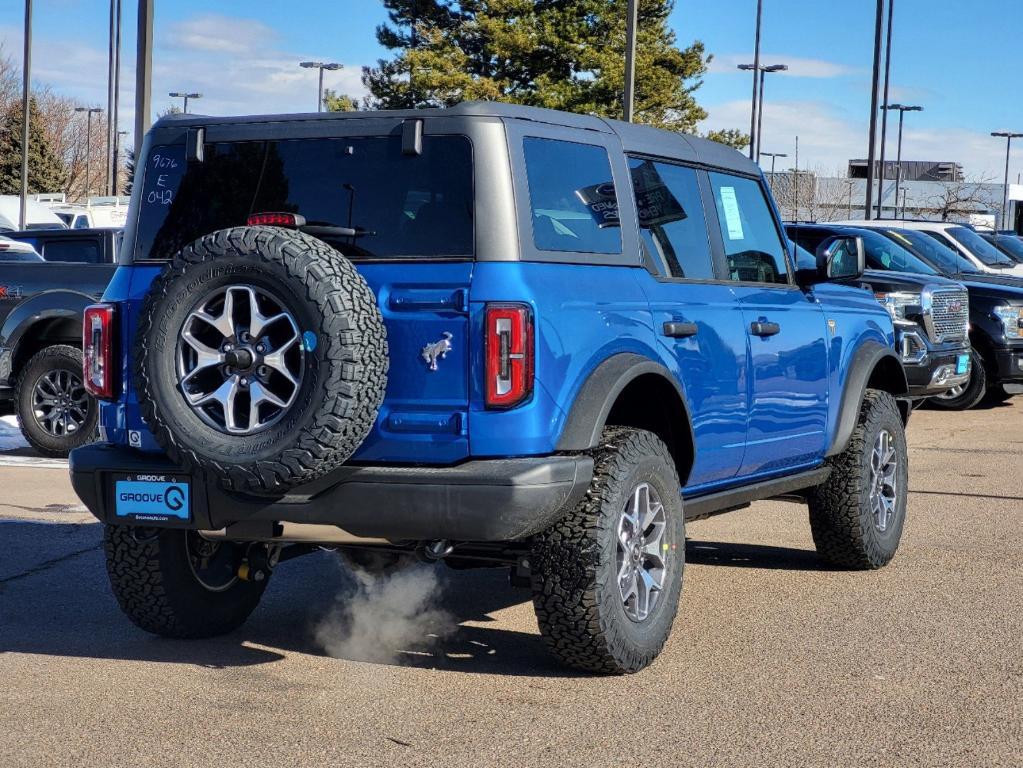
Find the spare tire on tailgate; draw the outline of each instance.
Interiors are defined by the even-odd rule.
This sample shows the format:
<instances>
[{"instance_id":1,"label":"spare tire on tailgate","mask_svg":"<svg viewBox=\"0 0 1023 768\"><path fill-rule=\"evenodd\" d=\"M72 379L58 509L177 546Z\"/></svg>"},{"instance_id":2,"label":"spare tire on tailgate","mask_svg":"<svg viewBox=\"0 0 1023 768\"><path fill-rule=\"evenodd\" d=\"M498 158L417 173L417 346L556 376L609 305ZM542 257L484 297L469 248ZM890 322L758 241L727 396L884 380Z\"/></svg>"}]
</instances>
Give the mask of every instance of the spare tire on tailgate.
<instances>
[{"instance_id":1,"label":"spare tire on tailgate","mask_svg":"<svg viewBox=\"0 0 1023 768\"><path fill-rule=\"evenodd\" d=\"M153 283L142 308L134 346L134 380L143 417L170 458L187 469L198 469L221 479L225 486L236 491L280 492L326 474L346 461L369 434L383 399L388 365L386 333L373 293L352 264L328 244L302 233L275 227L239 227L214 232L184 247Z\"/></svg>"}]
</instances>

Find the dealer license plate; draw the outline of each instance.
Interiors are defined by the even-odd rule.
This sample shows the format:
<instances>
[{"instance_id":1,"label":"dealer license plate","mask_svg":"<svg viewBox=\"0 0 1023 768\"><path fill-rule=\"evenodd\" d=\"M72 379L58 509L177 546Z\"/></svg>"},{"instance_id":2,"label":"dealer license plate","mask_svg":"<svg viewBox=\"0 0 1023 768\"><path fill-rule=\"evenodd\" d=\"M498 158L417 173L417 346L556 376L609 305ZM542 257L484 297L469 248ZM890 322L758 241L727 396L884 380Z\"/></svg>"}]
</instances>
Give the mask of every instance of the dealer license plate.
<instances>
[{"instance_id":1,"label":"dealer license plate","mask_svg":"<svg viewBox=\"0 0 1023 768\"><path fill-rule=\"evenodd\" d=\"M116 516L138 520L155 522L172 520L191 521L190 490L190 483L188 479L162 475L151 475L139 474L124 477L115 481L114 496L114 507Z\"/></svg>"}]
</instances>

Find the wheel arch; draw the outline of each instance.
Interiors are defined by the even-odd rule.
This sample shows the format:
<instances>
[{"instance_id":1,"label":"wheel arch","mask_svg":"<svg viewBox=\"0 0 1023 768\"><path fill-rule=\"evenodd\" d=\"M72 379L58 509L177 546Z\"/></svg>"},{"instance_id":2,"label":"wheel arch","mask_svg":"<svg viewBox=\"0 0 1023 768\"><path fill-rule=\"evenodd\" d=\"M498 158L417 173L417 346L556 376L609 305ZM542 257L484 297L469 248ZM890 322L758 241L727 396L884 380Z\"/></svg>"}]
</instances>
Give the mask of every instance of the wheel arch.
<instances>
[{"instance_id":1,"label":"wheel arch","mask_svg":"<svg viewBox=\"0 0 1023 768\"><path fill-rule=\"evenodd\" d=\"M93 299L85 295L69 291L52 291L37 296L22 303L8 317L0 334L1 344L11 350L11 374L15 376L28 360L44 348L57 344L65 344L81 348L83 315L85 308L93 303Z\"/></svg>"},{"instance_id":2,"label":"wheel arch","mask_svg":"<svg viewBox=\"0 0 1023 768\"><path fill-rule=\"evenodd\" d=\"M875 389L887 392L895 397L904 423L908 422L911 406L907 397L909 389L906 374L900 361L892 349L876 341L869 340L861 344L850 360L848 374L841 396L833 436L826 455L833 456L843 452L853 433L866 390Z\"/></svg>"},{"instance_id":3,"label":"wheel arch","mask_svg":"<svg viewBox=\"0 0 1023 768\"><path fill-rule=\"evenodd\" d=\"M609 425L633 427L653 432L666 444L675 462L682 485L686 484L695 456L695 443L692 425L683 390L667 368L659 363L634 353L620 353L605 360L591 373L572 404L556 447L560 451L577 451L593 449L599 445L604 427Z\"/></svg>"}]
</instances>

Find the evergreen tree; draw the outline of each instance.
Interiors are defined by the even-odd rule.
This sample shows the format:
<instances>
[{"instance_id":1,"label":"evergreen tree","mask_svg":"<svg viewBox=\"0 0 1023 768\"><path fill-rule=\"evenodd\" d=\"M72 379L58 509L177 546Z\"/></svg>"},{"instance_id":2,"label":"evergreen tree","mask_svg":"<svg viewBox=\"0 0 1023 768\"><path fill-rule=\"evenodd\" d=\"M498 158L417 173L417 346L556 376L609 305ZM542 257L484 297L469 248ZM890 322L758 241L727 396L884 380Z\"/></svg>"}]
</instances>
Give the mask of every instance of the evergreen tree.
<instances>
[{"instance_id":1,"label":"evergreen tree","mask_svg":"<svg viewBox=\"0 0 1023 768\"><path fill-rule=\"evenodd\" d=\"M356 111L360 108L356 99L336 91L325 87L323 97L323 105L325 111L334 112L343 112Z\"/></svg>"},{"instance_id":2,"label":"evergreen tree","mask_svg":"<svg viewBox=\"0 0 1023 768\"><path fill-rule=\"evenodd\" d=\"M389 108L443 106L474 99L503 101L620 118L623 114L626 0L383 0L391 23L377 28L378 41L395 55L364 71L364 82L370 91L372 107ZM635 120L674 130L691 131L706 114L692 97L709 60L700 41L681 49L667 22L675 0L640 0L635 110Z\"/></svg>"},{"instance_id":3,"label":"evergreen tree","mask_svg":"<svg viewBox=\"0 0 1023 768\"><path fill-rule=\"evenodd\" d=\"M750 136L738 129L726 129L722 130L713 130L705 134L705 138L721 143L740 151L746 149L750 144Z\"/></svg>"},{"instance_id":4,"label":"evergreen tree","mask_svg":"<svg viewBox=\"0 0 1023 768\"><path fill-rule=\"evenodd\" d=\"M67 180L67 169L63 161L55 152L46 138L42 121L34 97L30 102L29 118L28 189L29 194L63 191ZM22 111L20 103L11 106L0 123L0 194L20 194L21 185L22 129Z\"/></svg>"}]
</instances>

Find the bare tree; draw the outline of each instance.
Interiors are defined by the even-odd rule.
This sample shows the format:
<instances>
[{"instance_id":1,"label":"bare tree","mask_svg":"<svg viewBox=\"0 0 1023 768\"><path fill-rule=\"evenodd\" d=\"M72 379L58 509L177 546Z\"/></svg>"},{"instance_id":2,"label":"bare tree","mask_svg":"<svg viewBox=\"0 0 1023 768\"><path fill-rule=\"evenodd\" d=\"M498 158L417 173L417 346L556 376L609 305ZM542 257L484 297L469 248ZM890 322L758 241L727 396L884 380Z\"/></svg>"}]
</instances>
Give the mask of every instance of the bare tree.
<instances>
[{"instance_id":1,"label":"bare tree","mask_svg":"<svg viewBox=\"0 0 1023 768\"><path fill-rule=\"evenodd\" d=\"M1001 200L994 200L990 193L990 187L984 187L993 183L992 177L965 177L957 180L942 182L938 192L926 199L926 203L942 221L949 221L954 218L965 219L974 214L998 214L1003 206Z\"/></svg>"},{"instance_id":2,"label":"bare tree","mask_svg":"<svg viewBox=\"0 0 1023 768\"><path fill-rule=\"evenodd\" d=\"M799 221L830 222L849 218L852 214L851 196L856 183L838 173L830 173L821 167L800 170L798 174L792 170L776 173L771 181L772 189L783 218Z\"/></svg>"}]
</instances>

